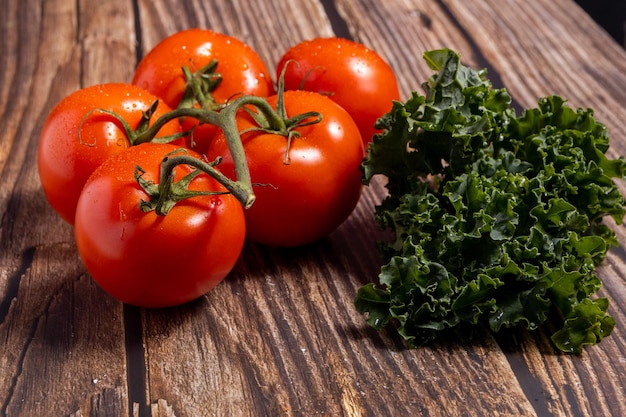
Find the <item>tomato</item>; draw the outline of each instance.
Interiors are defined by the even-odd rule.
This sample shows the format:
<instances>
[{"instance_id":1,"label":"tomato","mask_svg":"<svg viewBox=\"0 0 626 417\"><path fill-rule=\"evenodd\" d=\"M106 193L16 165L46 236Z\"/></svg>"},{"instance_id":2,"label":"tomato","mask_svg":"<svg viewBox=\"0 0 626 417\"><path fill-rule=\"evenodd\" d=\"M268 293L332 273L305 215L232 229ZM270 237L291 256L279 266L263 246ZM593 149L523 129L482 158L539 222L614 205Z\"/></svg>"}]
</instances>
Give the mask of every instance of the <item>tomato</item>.
<instances>
[{"instance_id":1,"label":"tomato","mask_svg":"<svg viewBox=\"0 0 626 417\"><path fill-rule=\"evenodd\" d=\"M256 197L254 204L245 211L248 238L259 243L276 246L296 246L314 242L330 234L351 214L359 199L361 191L360 166L364 151L358 128L346 111L327 97L313 92L297 91L287 91L284 95L284 104L288 117L314 111L321 113L323 119L318 123L294 128L296 135L292 139L287 153L288 139L283 135L258 131L245 131L241 136ZM223 132L215 136L207 155L209 161L222 156L222 162L216 167L227 176L234 178L233 162ZM240 131L256 126L249 115L241 110L237 122ZM267 101L275 108L278 96L271 96Z\"/></svg>"},{"instance_id":2,"label":"tomato","mask_svg":"<svg viewBox=\"0 0 626 417\"><path fill-rule=\"evenodd\" d=\"M228 275L240 255L245 237L245 223L242 206L231 193L190 197L179 202L165 215L157 215L154 211L144 212L139 207L140 200L147 200L148 196L135 179L134 172L137 164L145 171L142 178L158 184L161 159L177 150L176 145L147 143L132 147L110 158L97 169L86 183L77 206L75 229L76 242L79 253L90 274L105 291L122 302L142 307L162 307L176 305L195 299L213 288ZM202 173L192 180L189 190L225 192L225 188L207 174ZM179 165L174 170L176 181L193 169L186 165ZM198 154L185 150L198 158Z\"/></svg>"},{"instance_id":3,"label":"tomato","mask_svg":"<svg viewBox=\"0 0 626 417\"><path fill-rule=\"evenodd\" d=\"M190 29L175 33L164 39L149 51L138 64L132 82L160 97L172 108L177 108L181 102L187 83L181 68L185 66L194 72L209 64L214 58L218 63L215 71L221 76L221 82L210 93L215 103L222 104L237 95L246 94L266 97L274 93L273 82L264 62L252 48L237 38L209 30L201 29ZM203 154L216 128L210 125L202 125L195 130L188 146ZM197 124L196 120L187 118L184 122L185 130L189 130Z\"/></svg>"},{"instance_id":4,"label":"tomato","mask_svg":"<svg viewBox=\"0 0 626 417\"><path fill-rule=\"evenodd\" d=\"M392 69L377 53L360 43L341 38L317 38L299 43L287 50L277 65L277 77L284 71L284 87L289 90L301 89L318 92L327 95L334 101L342 106L353 118L358 126L365 145L369 143L373 135L379 131L374 128L375 121L391 109L393 100L399 100L399 90L396 77Z\"/></svg>"},{"instance_id":5,"label":"tomato","mask_svg":"<svg viewBox=\"0 0 626 417\"><path fill-rule=\"evenodd\" d=\"M110 156L130 147L129 139L120 121L113 116L98 110L102 109L116 113L134 129L139 125L143 115L158 98L152 94L136 86L122 83L108 83L77 90L59 102L47 117L41 132L38 150L38 172L44 193L52 208L68 223L73 224L76 204L84 184L92 172ZM166 124L156 136L162 137L181 133L182 129L176 120ZM161 102L152 116L151 122L171 110L166 104ZM179 139L177 143L185 143Z\"/></svg>"}]
</instances>

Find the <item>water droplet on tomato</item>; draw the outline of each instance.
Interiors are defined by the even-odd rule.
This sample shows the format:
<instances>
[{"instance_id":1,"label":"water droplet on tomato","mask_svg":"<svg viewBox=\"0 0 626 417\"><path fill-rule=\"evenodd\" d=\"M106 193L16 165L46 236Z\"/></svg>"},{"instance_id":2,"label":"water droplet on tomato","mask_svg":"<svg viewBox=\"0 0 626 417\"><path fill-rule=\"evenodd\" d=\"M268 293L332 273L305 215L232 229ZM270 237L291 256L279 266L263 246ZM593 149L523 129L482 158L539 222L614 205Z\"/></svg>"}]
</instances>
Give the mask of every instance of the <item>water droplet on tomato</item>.
<instances>
[{"instance_id":1,"label":"water droplet on tomato","mask_svg":"<svg viewBox=\"0 0 626 417\"><path fill-rule=\"evenodd\" d=\"M120 203L118 206L119 216L120 221L126 221L127 217L126 213L125 212Z\"/></svg>"}]
</instances>

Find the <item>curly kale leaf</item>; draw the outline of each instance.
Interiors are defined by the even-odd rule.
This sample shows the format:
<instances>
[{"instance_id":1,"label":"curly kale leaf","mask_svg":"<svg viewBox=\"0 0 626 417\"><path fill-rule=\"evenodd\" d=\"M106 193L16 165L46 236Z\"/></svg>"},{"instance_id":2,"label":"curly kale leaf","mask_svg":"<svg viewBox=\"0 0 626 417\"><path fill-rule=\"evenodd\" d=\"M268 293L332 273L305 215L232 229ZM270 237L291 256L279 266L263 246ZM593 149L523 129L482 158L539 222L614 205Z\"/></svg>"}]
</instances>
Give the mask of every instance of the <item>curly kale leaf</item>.
<instances>
[{"instance_id":1,"label":"curly kale leaf","mask_svg":"<svg viewBox=\"0 0 626 417\"><path fill-rule=\"evenodd\" d=\"M367 323L378 329L392 324L411 347L430 342L446 331L481 325L494 332L516 326L536 330L551 316L561 317L561 326L551 337L556 347L565 352L580 353L584 345L594 344L611 333L615 321L607 314L608 300L594 296L602 285L595 268L603 260L610 246L618 243L613 231L601 222L608 215L621 225L626 211L625 201L613 179L626 177L626 160L608 158L609 139L606 127L594 119L592 110L572 110L558 95L540 99L537 106L516 116L506 89L493 89L485 73L464 66L456 52L446 49L426 52L426 60L436 73L424 84L425 96L415 92L405 103L397 102L377 123L384 132L374 137L363 165L363 180L366 185L376 174L386 176L388 195L375 210L380 228L393 230L396 241L380 244L387 263L381 269L378 282L360 287L355 302L356 308L367 315Z\"/></svg>"}]
</instances>

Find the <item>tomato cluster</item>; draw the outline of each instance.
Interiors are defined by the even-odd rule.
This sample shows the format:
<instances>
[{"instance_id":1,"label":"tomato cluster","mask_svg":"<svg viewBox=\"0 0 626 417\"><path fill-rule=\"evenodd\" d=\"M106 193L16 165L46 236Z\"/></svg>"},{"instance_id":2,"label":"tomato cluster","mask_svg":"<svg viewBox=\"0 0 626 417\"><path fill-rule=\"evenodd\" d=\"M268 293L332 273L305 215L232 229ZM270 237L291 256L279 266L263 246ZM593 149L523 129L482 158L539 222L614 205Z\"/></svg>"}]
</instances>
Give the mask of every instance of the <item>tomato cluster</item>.
<instances>
[{"instance_id":1,"label":"tomato cluster","mask_svg":"<svg viewBox=\"0 0 626 417\"><path fill-rule=\"evenodd\" d=\"M123 302L143 307L161 307L181 304L201 296L223 280L234 267L246 239L271 246L292 246L310 244L330 234L351 214L359 199L361 191L360 164L364 154L364 146L375 132L374 121L388 110L399 95L394 73L380 57L359 43L336 38L320 38L299 44L288 50L278 64L275 85L261 57L247 45L233 37L200 28L178 32L161 41L140 61L130 83L108 83L77 90L61 101L51 112L42 129L38 155L38 167L43 191L53 209L74 228L78 251L90 274L104 290Z\"/></svg>"}]
</instances>

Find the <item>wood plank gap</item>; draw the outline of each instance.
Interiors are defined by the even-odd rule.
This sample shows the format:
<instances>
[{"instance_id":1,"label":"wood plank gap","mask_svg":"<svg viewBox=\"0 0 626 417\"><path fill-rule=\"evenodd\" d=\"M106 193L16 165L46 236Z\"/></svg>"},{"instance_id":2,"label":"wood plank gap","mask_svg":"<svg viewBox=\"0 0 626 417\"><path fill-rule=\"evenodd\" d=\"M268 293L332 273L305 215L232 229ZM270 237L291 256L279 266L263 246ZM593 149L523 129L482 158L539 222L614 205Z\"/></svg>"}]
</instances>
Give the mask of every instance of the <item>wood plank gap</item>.
<instances>
[{"instance_id":1,"label":"wood plank gap","mask_svg":"<svg viewBox=\"0 0 626 417\"><path fill-rule=\"evenodd\" d=\"M143 57L144 44L141 23L141 9L138 0L133 0L132 3L133 16L134 20L135 38L135 57L136 61L135 66L137 66Z\"/></svg>"},{"instance_id":2,"label":"wood plank gap","mask_svg":"<svg viewBox=\"0 0 626 417\"><path fill-rule=\"evenodd\" d=\"M75 45L77 45L80 52L80 57L83 57L85 55L84 50L84 43L82 40L81 35L83 32L81 29L82 24L81 13L81 0L75 0L75 12L74 16L76 20L74 21L75 29ZM79 88L85 87L84 78L85 80L85 70L82 58L80 60L80 64L78 67L78 76ZM43 1L42 6L43 8Z\"/></svg>"},{"instance_id":3,"label":"wood plank gap","mask_svg":"<svg viewBox=\"0 0 626 417\"><path fill-rule=\"evenodd\" d=\"M0 416L8 416L7 411L14 401L16 394L17 382L22 376L25 369L24 364L26 360L27 354L32 344L35 339L35 335L42 319L45 319L49 312L53 298L52 296L46 304L42 315L33 321L29 329L29 333L27 341L21 349L19 354L19 358L15 366L15 372L12 378L12 382L4 402L0 406ZM34 255L30 262L34 259Z\"/></svg>"},{"instance_id":4,"label":"wood plank gap","mask_svg":"<svg viewBox=\"0 0 626 417\"><path fill-rule=\"evenodd\" d=\"M326 14L331 24L332 29L335 34L335 36L352 40L354 39L346 21L339 12L339 11L334 0L322 0L321 3Z\"/></svg>"},{"instance_id":5,"label":"wood plank gap","mask_svg":"<svg viewBox=\"0 0 626 417\"><path fill-rule=\"evenodd\" d=\"M4 323L14 299L17 298L21 280L24 275L31 266L34 258L35 250L34 246L29 248L26 248L22 255L20 264L16 271L7 277L7 284L4 299L0 300L0 326ZM1 249L8 251L9 247ZM1 228L4 230L7 228L3 227Z\"/></svg>"},{"instance_id":6,"label":"wood plank gap","mask_svg":"<svg viewBox=\"0 0 626 417\"><path fill-rule=\"evenodd\" d=\"M29 334L29 340L22 349L19 356L19 359L16 365L16 370L11 383L8 391L5 395L5 400L0 406L0 416L8 416L7 410L11 405L14 399L18 379L21 377L24 370L24 362L27 352L37 328L38 322L39 321L35 321L33 325L31 326Z\"/></svg>"},{"instance_id":7,"label":"wood plank gap","mask_svg":"<svg viewBox=\"0 0 626 417\"><path fill-rule=\"evenodd\" d=\"M138 413L133 412L133 417L150 417L150 410L148 406L146 375L147 371L144 351L143 336L143 328L140 308L128 305L124 305L123 309L125 338L126 358L127 388L128 394L129 410L133 410L138 405Z\"/></svg>"}]
</instances>

